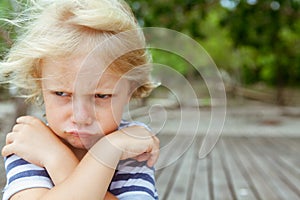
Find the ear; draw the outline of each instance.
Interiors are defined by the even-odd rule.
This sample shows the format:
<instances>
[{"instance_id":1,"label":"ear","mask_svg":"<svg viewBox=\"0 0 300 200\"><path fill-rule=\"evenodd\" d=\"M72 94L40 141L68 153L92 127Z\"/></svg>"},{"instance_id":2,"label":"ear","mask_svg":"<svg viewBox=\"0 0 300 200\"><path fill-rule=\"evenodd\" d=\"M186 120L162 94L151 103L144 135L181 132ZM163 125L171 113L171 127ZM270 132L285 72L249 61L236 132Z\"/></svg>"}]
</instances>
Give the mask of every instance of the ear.
<instances>
[{"instance_id":1,"label":"ear","mask_svg":"<svg viewBox=\"0 0 300 200\"><path fill-rule=\"evenodd\" d=\"M136 92L137 88L137 84L135 82L131 81L129 81L128 98L127 96L128 100L127 98L127 102L128 104L133 97L135 92Z\"/></svg>"},{"instance_id":2,"label":"ear","mask_svg":"<svg viewBox=\"0 0 300 200\"><path fill-rule=\"evenodd\" d=\"M127 99L126 103L128 104L130 101L133 95L134 91L132 91L131 88L128 92Z\"/></svg>"},{"instance_id":3,"label":"ear","mask_svg":"<svg viewBox=\"0 0 300 200\"><path fill-rule=\"evenodd\" d=\"M129 91L128 89L127 103L128 104L130 102L134 95L133 95L136 90L132 87L130 87Z\"/></svg>"}]
</instances>

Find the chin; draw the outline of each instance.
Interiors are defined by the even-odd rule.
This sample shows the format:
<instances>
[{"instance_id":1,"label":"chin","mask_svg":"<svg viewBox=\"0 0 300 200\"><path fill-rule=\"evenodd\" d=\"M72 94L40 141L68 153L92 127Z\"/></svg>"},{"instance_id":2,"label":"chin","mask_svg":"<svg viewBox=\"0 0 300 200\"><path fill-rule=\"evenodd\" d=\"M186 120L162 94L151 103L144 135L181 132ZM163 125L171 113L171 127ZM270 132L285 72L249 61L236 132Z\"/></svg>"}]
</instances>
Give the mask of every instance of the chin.
<instances>
[{"instance_id":1,"label":"chin","mask_svg":"<svg viewBox=\"0 0 300 200\"><path fill-rule=\"evenodd\" d=\"M85 149L87 150L91 148L98 140L96 140L90 141L92 140L86 141L82 140L77 142L71 145L74 147L80 149Z\"/></svg>"}]
</instances>

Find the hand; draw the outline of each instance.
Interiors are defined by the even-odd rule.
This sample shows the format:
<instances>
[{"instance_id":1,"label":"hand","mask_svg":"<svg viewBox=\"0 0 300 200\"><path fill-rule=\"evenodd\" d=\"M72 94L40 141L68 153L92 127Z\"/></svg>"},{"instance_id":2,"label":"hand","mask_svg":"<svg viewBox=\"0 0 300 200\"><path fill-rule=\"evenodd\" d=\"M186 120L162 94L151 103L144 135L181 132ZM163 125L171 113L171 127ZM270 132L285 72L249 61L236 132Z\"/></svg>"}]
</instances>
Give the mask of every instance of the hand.
<instances>
[{"instance_id":1,"label":"hand","mask_svg":"<svg viewBox=\"0 0 300 200\"><path fill-rule=\"evenodd\" d=\"M54 134L50 128L45 125L42 121L34 117L30 116L24 116L17 119L17 124L15 124L11 132L7 134L6 139L6 144L2 150L2 155L7 156L13 154L15 154L27 161L33 164L37 165L41 167L45 167L46 163L57 155L61 155L61 149L65 147L58 137Z\"/></svg>"},{"instance_id":2,"label":"hand","mask_svg":"<svg viewBox=\"0 0 300 200\"><path fill-rule=\"evenodd\" d=\"M116 147L122 151L121 159L133 158L139 161L147 161L147 166L151 167L155 164L159 156L159 139L151 133L145 128L140 126L132 126L117 131L107 136L110 142Z\"/></svg>"}]
</instances>

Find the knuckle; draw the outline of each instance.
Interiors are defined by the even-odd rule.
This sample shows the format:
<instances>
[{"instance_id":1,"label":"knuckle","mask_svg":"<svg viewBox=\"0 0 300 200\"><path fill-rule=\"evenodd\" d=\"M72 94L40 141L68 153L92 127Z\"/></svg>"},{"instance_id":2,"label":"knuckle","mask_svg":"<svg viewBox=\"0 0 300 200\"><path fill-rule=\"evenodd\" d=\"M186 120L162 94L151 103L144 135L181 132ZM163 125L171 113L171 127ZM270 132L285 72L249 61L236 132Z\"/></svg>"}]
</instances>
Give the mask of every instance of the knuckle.
<instances>
[{"instance_id":1,"label":"knuckle","mask_svg":"<svg viewBox=\"0 0 300 200\"><path fill-rule=\"evenodd\" d=\"M160 142L159 138L155 137L155 139L158 145L160 144Z\"/></svg>"},{"instance_id":2,"label":"knuckle","mask_svg":"<svg viewBox=\"0 0 300 200\"><path fill-rule=\"evenodd\" d=\"M13 127L13 129L17 128L19 125L17 122Z\"/></svg>"},{"instance_id":3,"label":"knuckle","mask_svg":"<svg viewBox=\"0 0 300 200\"><path fill-rule=\"evenodd\" d=\"M2 148L1 153L3 157L10 155L9 154L8 146L6 145Z\"/></svg>"},{"instance_id":4,"label":"knuckle","mask_svg":"<svg viewBox=\"0 0 300 200\"><path fill-rule=\"evenodd\" d=\"M30 116L29 119L29 123L31 124L35 124L39 123L39 120L37 118L33 117Z\"/></svg>"},{"instance_id":5,"label":"knuckle","mask_svg":"<svg viewBox=\"0 0 300 200\"><path fill-rule=\"evenodd\" d=\"M5 147L3 147L1 153L1 154L3 157L6 156Z\"/></svg>"},{"instance_id":6,"label":"knuckle","mask_svg":"<svg viewBox=\"0 0 300 200\"><path fill-rule=\"evenodd\" d=\"M11 141L10 134L7 134L6 139L6 144L10 143Z\"/></svg>"}]
</instances>

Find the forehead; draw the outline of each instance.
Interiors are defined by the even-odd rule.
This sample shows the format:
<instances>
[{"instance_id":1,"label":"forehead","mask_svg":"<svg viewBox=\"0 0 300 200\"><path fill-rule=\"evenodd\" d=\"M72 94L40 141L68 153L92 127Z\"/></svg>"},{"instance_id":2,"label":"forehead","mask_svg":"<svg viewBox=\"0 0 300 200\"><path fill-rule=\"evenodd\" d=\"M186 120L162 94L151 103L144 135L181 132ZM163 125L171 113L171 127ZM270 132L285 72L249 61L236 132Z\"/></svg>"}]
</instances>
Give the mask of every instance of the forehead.
<instances>
[{"instance_id":1,"label":"forehead","mask_svg":"<svg viewBox=\"0 0 300 200\"><path fill-rule=\"evenodd\" d=\"M42 75L42 80L44 85L53 87L57 86L67 88L72 91L74 87L86 90L88 89L90 90L101 87L102 88L108 88L112 89L120 85L125 85L124 81L121 77L114 74L112 72L102 61L99 57L93 56L89 56L87 60L87 55L73 55L68 57L62 58L55 58L57 59L49 58L43 59L41 63Z\"/></svg>"},{"instance_id":2,"label":"forehead","mask_svg":"<svg viewBox=\"0 0 300 200\"><path fill-rule=\"evenodd\" d=\"M73 55L62 57L49 57L42 59L41 64L42 73L42 77L58 77L64 74L69 74L69 75L73 74L75 75L88 74L92 75L93 74L100 74L106 71L107 67L101 60L101 58L97 58L96 56L88 56L84 54L75 54L77 55Z\"/></svg>"}]
</instances>

